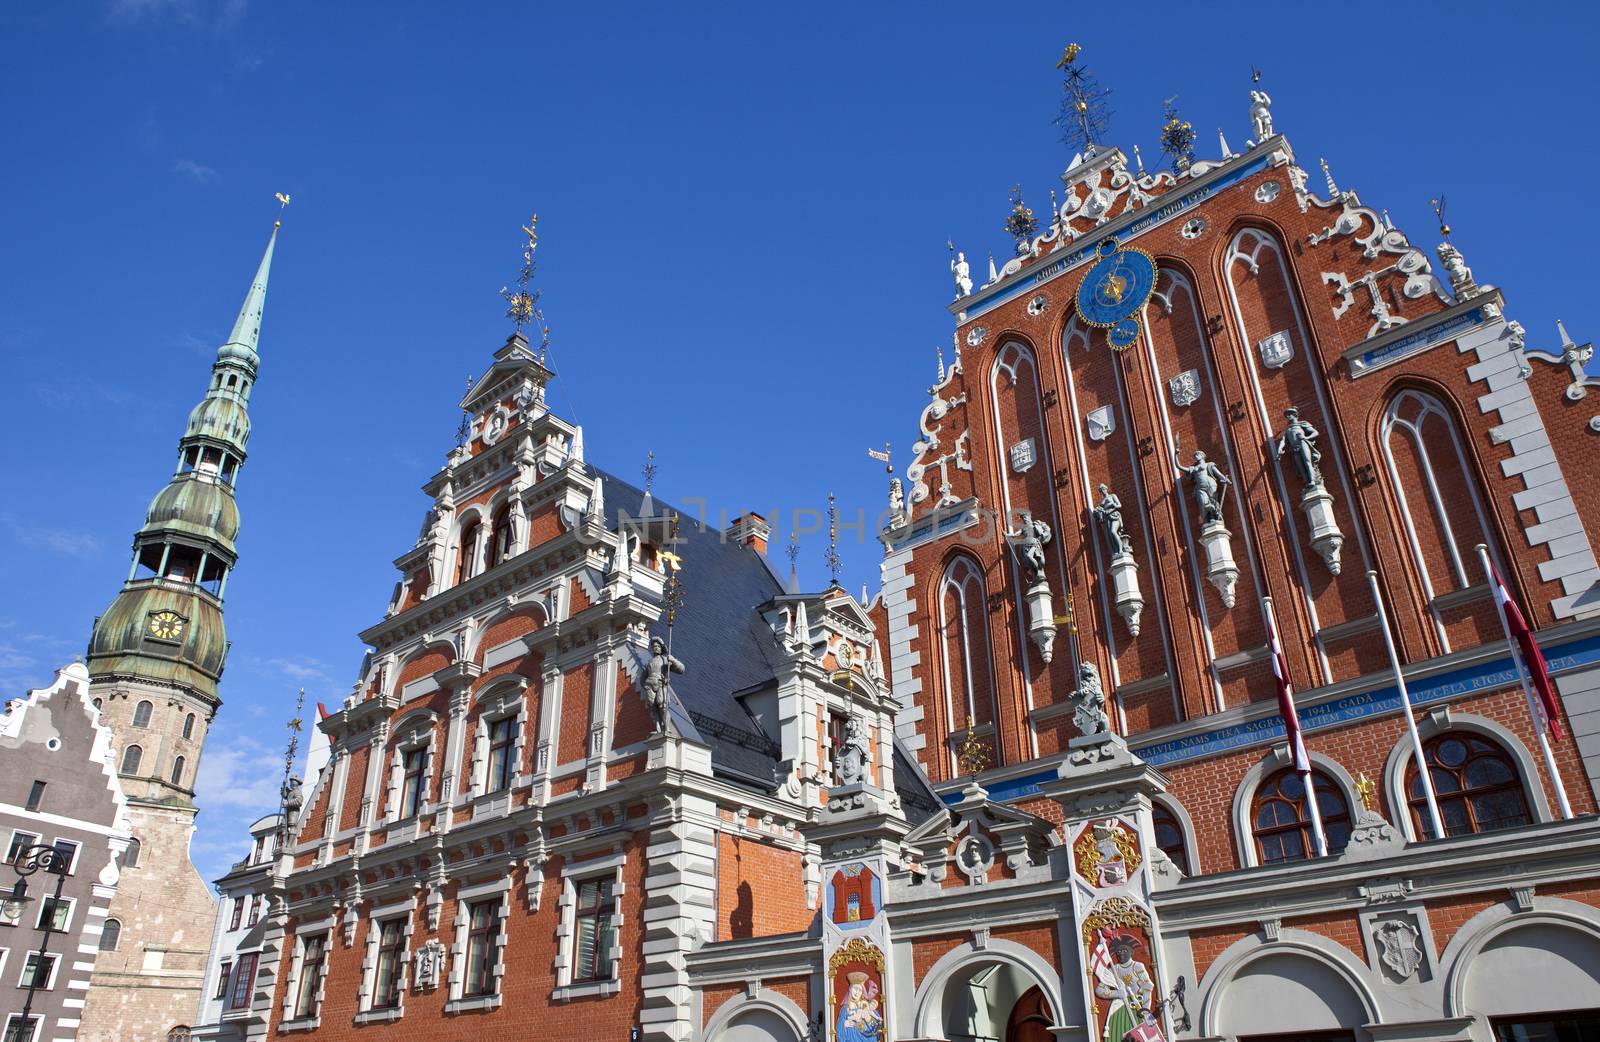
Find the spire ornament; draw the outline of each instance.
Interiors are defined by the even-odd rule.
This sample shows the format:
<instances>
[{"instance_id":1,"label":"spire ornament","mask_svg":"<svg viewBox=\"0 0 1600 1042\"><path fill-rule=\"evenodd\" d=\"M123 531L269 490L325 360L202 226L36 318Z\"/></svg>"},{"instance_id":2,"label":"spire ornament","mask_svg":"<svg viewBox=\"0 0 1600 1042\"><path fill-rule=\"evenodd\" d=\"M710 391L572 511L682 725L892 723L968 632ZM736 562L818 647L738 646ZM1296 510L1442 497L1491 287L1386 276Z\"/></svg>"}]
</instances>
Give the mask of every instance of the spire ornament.
<instances>
[{"instance_id":1,"label":"spire ornament","mask_svg":"<svg viewBox=\"0 0 1600 1042\"><path fill-rule=\"evenodd\" d=\"M1056 66L1064 74L1063 87L1064 97L1055 123L1062 128L1062 142L1077 153L1092 156L1096 151L1095 139L1106 132L1111 114L1107 104L1110 91L1100 86L1089 68L1078 62L1082 48L1075 42L1068 44Z\"/></svg>"},{"instance_id":2,"label":"spire ornament","mask_svg":"<svg viewBox=\"0 0 1600 1042\"><path fill-rule=\"evenodd\" d=\"M1025 255L1031 252L1031 242L1038 229L1039 223L1032 210L1024 204L1020 183L1013 186L1009 194L1012 208L1004 223L1005 231L1017 240L1015 249L1019 255Z\"/></svg>"},{"instance_id":3,"label":"spire ornament","mask_svg":"<svg viewBox=\"0 0 1600 1042\"><path fill-rule=\"evenodd\" d=\"M506 317L513 320L516 333L520 335L525 325L538 324L542 332L541 362L549 341L549 332L538 305L540 296L540 290L530 288L537 266L535 254L538 243L537 225L539 216L535 213L531 216L528 224L522 227L526 240L522 253L523 263L516 280L517 289L513 291L508 287L502 287L500 293L507 303Z\"/></svg>"},{"instance_id":4,"label":"spire ornament","mask_svg":"<svg viewBox=\"0 0 1600 1042\"><path fill-rule=\"evenodd\" d=\"M1160 136L1161 149L1172 161L1177 170L1185 173L1193 162L1196 134L1191 124L1181 118L1175 104L1178 96L1174 95L1164 101L1164 121Z\"/></svg>"},{"instance_id":5,"label":"spire ornament","mask_svg":"<svg viewBox=\"0 0 1600 1042\"><path fill-rule=\"evenodd\" d=\"M825 562L830 572L832 586L839 586L839 577L842 567L842 560L837 550L838 515L834 492L830 492L828 498L829 544L824 556Z\"/></svg>"},{"instance_id":6,"label":"spire ornament","mask_svg":"<svg viewBox=\"0 0 1600 1042\"><path fill-rule=\"evenodd\" d=\"M657 465L654 461L654 455L653 450L647 452L646 462L641 469L641 473L644 479L644 491L649 495L653 490L653 482L657 472Z\"/></svg>"},{"instance_id":7,"label":"spire ornament","mask_svg":"<svg viewBox=\"0 0 1600 1042\"><path fill-rule=\"evenodd\" d=\"M287 724L290 734L285 753L283 780L280 787L280 804L277 834L278 841L277 852L281 853L286 850L293 831L293 820L303 805L302 784L300 779L294 776L293 768L298 752L301 731L303 726L302 714L306 692L301 688L298 692L294 716Z\"/></svg>"},{"instance_id":8,"label":"spire ornament","mask_svg":"<svg viewBox=\"0 0 1600 1042\"><path fill-rule=\"evenodd\" d=\"M797 561L800 551L797 534L791 530L785 552L790 564L789 592L794 593L798 592Z\"/></svg>"}]
</instances>

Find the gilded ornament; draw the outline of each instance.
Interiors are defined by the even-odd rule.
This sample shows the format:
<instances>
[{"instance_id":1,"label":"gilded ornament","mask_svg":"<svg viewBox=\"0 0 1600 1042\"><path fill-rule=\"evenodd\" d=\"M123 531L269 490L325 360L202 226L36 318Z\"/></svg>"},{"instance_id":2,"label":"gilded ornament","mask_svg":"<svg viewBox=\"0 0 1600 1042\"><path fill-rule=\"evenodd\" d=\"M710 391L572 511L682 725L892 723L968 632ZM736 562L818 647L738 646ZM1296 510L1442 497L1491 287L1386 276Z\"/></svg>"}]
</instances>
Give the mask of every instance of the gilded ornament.
<instances>
[{"instance_id":1,"label":"gilded ornament","mask_svg":"<svg viewBox=\"0 0 1600 1042\"><path fill-rule=\"evenodd\" d=\"M1098 824L1090 822L1073 846L1074 858L1081 876L1092 881L1097 878L1096 872L1109 858L1096 838L1096 828L1101 827L1109 830L1109 837L1126 868L1126 876L1131 878L1143 862L1136 837L1116 818Z\"/></svg>"}]
</instances>

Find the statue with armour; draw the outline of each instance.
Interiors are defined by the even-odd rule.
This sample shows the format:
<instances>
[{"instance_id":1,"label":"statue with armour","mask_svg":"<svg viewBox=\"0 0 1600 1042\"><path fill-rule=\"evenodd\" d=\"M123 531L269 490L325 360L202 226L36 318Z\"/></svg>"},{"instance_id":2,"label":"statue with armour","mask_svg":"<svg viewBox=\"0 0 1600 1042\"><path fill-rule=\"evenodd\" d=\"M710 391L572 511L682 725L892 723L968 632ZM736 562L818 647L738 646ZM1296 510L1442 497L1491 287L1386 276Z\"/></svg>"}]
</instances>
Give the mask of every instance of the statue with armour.
<instances>
[{"instance_id":1,"label":"statue with armour","mask_svg":"<svg viewBox=\"0 0 1600 1042\"><path fill-rule=\"evenodd\" d=\"M1193 465L1186 467L1180 464L1175 464L1178 471L1189 480L1196 506L1203 524L1221 523L1223 502L1227 489L1231 484L1231 480L1215 463L1208 460L1204 452L1196 451L1193 456Z\"/></svg>"},{"instance_id":2,"label":"statue with armour","mask_svg":"<svg viewBox=\"0 0 1600 1042\"><path fill-rule=\"evenodd\" d=\"M1291 407L1285 411L1286 425L1275 447L1275 454L1281 460L1286 456L1293 465L1306 489L1322 487L1323 481L1318 464L1322 456L1315 445L1320 433L1308 422L1300 419L1297 408Z\"/></svg>"},{"instance_id":3,"label":"statue with armour","mask_svg":"<svg viewBox=\"0 0 1600 1042\"><path fill-rule=\"evenodd\" d=\"M1043 546L1050 541L1052 534L1050 527L1046 522L1039 520L1028 520L1022 524L1016 545L1029 588L1046 582L1046 559Z\"/></svg>"},{"instance_id":4,"label":"statue with armour","mask_svg":"<svg viewBox=\"0 0 1600 1042\"><path fill-rule=\"evenodd\" d=\"M663 638L653 637L650 644L651 655L646 665L643 686L644 699L652 715L655 734L668 734L668 692L671 673L684 674L686 670L683 663L668 653Z\"/></svg>"}]
</instances>

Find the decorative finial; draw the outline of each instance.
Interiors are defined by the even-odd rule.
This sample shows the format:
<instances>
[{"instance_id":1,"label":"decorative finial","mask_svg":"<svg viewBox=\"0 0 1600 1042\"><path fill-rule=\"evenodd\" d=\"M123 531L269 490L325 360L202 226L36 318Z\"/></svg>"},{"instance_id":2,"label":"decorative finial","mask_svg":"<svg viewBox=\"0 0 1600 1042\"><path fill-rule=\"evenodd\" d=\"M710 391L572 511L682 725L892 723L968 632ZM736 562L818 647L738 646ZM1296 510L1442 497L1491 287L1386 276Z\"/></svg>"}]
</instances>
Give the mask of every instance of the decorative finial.
<instances>
[{"instance_id":1,"label":"decorative finial","mask_svg":"<svg viewBox=\"0 0 1600 1042\"><path fill-rule=\"evenodd\" d=\"M1356 793L1361 801L1364 809L1369 812L1373 810L1373 803L1377 785L1363 772L1359 776L1355 786Z\"/></svg>"},{"instance_id":2,"label":"decorative finial","mask_svg":"<svg viewBox=\"0 0 1600 1042\"><path fill-rule=\"evenodd\" d=\"M1231 158L1233 153L1227 141L1223 129L1218 127L1219 146L1221 151L1221 155L1224 160Z\"/></svg>"},{"instance_id":3,"label":"decorative finial","mask_svg":"<svg viewBox=\"0 0 1600 1042\"><path fill-rule=\"evenodd\" d=\"M894 474L894 469L891 458L891 444L886 440L884 447L881 451L869 447L867 451L870 458L882 462L886 465L886 472L890 474Z\"/></svg>"},{"instance_id":4,"label":"decorative finial","mask_svg":"<svg viewBox=\"0 0 1600 1042\"><path fill-rule=\"evenodd\" d=\"M288 194L279 192L275 192L275 198L280 204L280 219L274 222L274 227L281 227L281 213L291 201Z\"/></svg>"},{"instance_id":5,"label":"decorative finial","mask_svg":"<svg viewBox=\"0 0 1600 1042\"><path fill-rule=\"evenodd\" d=\"M969 712L967 718L965 735L957 750L958 761L964 773L971 775L979 774L990 765L990 757L986 745L975 733L972 717Z\"/></svg>"},{"instance_id":6,"label":"decorative finial","mask_svg":"<svg viewBox=\"0 0 1600 1042\"><path fill-rule=\"evenodd\" d=\"M1144 170L1142 160L1142 156L1138 144L1132 146L1136 164L1136 170L1139 175L1144 175Z\"/></svg>"},{"instance_id":7,"label":"decorative finial","mask_svg":"<svg viewBox=\"0 0 1600 1042\"><path fill-rule=\"evenodd\" d=\"M280 803L278 831L278 848L280 852L286 847L292 826L291 819L300 807L300 788L293 776L293 767L298 751L301 730L303 725L302 716L305 694L304 687L298 692L294 716L287 724L290 733L285 754L283 779L280 789Z\"/></svg>"},{"instance_id":8,"label":"decorative finial","mask_svg":"<svg viewBox=\"0 0 1600 1042\"><path fill-rule=\"evenodd\" d=\"M653 450L647 452L646 460L641 470L644 481L644 491L648 494L652 492L654 478L657 472L657 466L654 461Z\"/></svg>"},{"instance_id":9,"label":"decorative finial","mask_svg":"<svg viewBox=\"0 0 1600 1042\"><path fill-rule=\"evenodd\" d=\"M1193 161L1193 148L1196 135L1191 124L1180 117L1175 104L1178 96L1174 95L1164 101L1164 123L1161 131L1160 140L1162 150L1172 161L1176 169L1181 172L1187 170Z\"/></svg>"},{"instance_id":10,"label":"decorative finial","mask_svg":"<svg viewBox=\"0 0 1600 1042\"><path fill-rule=\"evenodd\" d=\"M1430 204L1439 223L1440 233L1447 241L1451 233L1451 229L1445 220L1446 199L1442 193L1439 197L1430 200Z\"/></svg>"},{"instance_id":11,"label":"decorative finial","mask_svg":"<svg viewBox=\"0 0 1600 1042\"><path fill-rule=\"evenodd\" d=\"M456 445L458 449L465 448L470 432L471 426L470 422L471 412L463 406L462 415L457 433ZM469 373L466 379L466 394L470 395L474 385L474 376Z\"/></svg>"},{"instance_id":12,"label":"decorative finial","mask_svg":"<svg viewBox=\"0 0 1600 1042\"><path fill-rule=\"evenodd\" d=\"M842 561L837 551L838 513L834 493L830 491L828 498L829 544L824 556L831 577L832 585L837 586L842 565Z\"/></svg>"},{"instance_id":13,"label":"decorative finial","mask_svg":"<svg viewBox=\"0 0 1600 1042\"><path fill-rule=\"evenodd\" d=\"M1011 209L1004 223L1004 229L1018 242L1016 247L1018 254L1028 254L1031 250L1031 241L1038 228L1038 222L1031 209L1025 205L1020 185L1014 185L1009 194Z\"/></svg>"},{"instance_id":14,"label":"decorative finial","mask_svg":"<svg viewBox=\"0 0 1600 1042\"><path fill-rule=\"evenodd\" d=\"M797 535L794 531L791 531L785 552L789 560L791 568L789 587L791 592L798 592L797 569L797 560L800 552L800 548Z\"/></svg>"},{"instance_id":15,"label":"decorative finial","mask_svg":"<svg viewBox=\"0 0 1600 1042\"><path fill-rule=\"evenodd\" d=\"M945 379L945 367L942 355L942 345L936 345L937 367L937 384L942 384Z\"/></svg>"},{"instance_id":16,"label":"decorative finial","mask_svg":"<svg viewBox=\"0 0 1600 1042\"><path fill-rule=\"evenodd\" d=\"M1325 176L1326 183L1329 193L1330 200L1338 197L1340 193L1332 176L1327 160L1324 158L1319 160L1321 168Z\"/></svg>"},{"instance_id":17,"label":"decorative finial","mask_svg":"<svg viewBox=\"0 0 1600 1042\"><path fill-rule=\"evenodd\" d=\"M681 557L676 552L664 550L657 553L667 573L667 580L664 591L664 602L667 620L667 648L670 655L672 643L672 634L676 616L684 601L683 586L681 579L682 563ZM679 525L680 517L675 511L671 518L668 545L674 547L679 546Z\"/></svg>"},{"instance_id":18,"label":"decorative finial","mask_svg":"<svg viewBox=\"0 0 1600 1042\"><path fill-rule=\"evenodd\" d=\"M522 252L523 263L516 280L517 288L514 292L506 286L499 291L508 304L506 316L513 320L516 333L521 334L524 325L537 321L543 328L543 320L538 308L539 290L528 291L536 269L535 253L538 242L537 227L538 215L534 214L522 229L527 238ZM548 342L547 330L544 342Z\"/></svg>"},{"instance_id":19,"label":"decorative finial","mask_svg":"<svg viewBox=\"0 0 1600 1042\"><path fill-rule=\"evenodd\" d=\"M1260 69L1252 64L1251 67L1251 80L1252 84L1256 84L1260 82L1262 73Z\"/></svg>"},{"instance_id":20,"label":"decorative finial","mask_svg":"<svg viewBox=\"0 0 1600 1042\"><path fill-rule=\"evenodd\" d=\"M1100 86L1087 66L1077 63L1082 49L1075 43L1069 43L1056 67L1064 73L1063 89L1064 94L1059 115L1054 122L1063 129L1061 141L1075 152L1091 156L1096 152L1095 139L1105 133L1110 115L1106 101L1110 92Z\"/></svg>"}]
</instances>

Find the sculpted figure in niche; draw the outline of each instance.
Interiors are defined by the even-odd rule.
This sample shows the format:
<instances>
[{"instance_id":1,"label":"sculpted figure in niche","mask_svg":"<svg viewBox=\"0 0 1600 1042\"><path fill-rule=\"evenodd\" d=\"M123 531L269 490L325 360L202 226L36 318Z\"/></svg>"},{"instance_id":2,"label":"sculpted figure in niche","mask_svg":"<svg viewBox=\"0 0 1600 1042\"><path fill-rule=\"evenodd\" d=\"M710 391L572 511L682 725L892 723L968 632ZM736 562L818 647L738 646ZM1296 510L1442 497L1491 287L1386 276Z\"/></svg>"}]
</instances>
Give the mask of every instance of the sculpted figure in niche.
<instances>
[{"instance_id":1,"label":"sculpted figure in niche","mask_svg":"<svg viewBox=\"0 0 1600 1042\"><path fill-rule=\"evenodd\" d=\"M864 783L867 779L867 772L870 761L870 749L865 727L860 717L852 715L846 719L843 740L836 753L836 784L843 786Z\"/></svg>"},{"instance_id":2,"label":"sculpted figure in niche","mask_svg":"<svg viewBox=\"0 0 1600 1042\"><path fill-rule=\"evenodd\" d=\"M1053 538L1050 527L1045 521L1031 519L1024 522L1021 527L1016 545L1018 554L1023 566L1027 585L1030 588L1046 583L1046 559L1043 547Z\"/></svg>"},{"instance_id":3,"label":"sculpted figure in niche","mask_svg":"<svg viewBox=\"0 0 1600 1042\"><path fill-rule=\"evenodd\" d=\"M1275 446L1277 456L1281 461L1286 455L1294 467L1306 489L1319 488L1324 482L1318 466L1322 455L1315 445L1320 433L1308 422L1300 419L1297 408L1291 407L1285 410L1286 425Z\"/></svg>"},{"instance_id":4,"label":"sculpted figure in niche","mask_svg":"<svg viewBox=\"0 0 1600 1042\"><path fill-rule=\"evenodd\" d=\"M1125 531L1122 519L1120 498L1110 491L1105 483L1101 483L1098 487L1101 497L1091 514L1101 531L1109 552L1113 557L1131 553L1131 540Z\"/></svg>"},{"instance_id":5,"label":"sculpted figure in niche","mask_svg":"<svg viewBox=\"0 0 1600 1042\"><path fill-rule=\"evenodd\" d=\"M1193 464L1187 467L1176 463L1177 470L1189 481L1197 509L1204 524L1221 523L1223 503L1227 488L1231 485L1231 480L1215 463L1208 460L1204 452L1196 451L1193 455Z\"/></svg>"},{"instance_id":6,"label":"sculpted figure in niche","mask_svg":"<svg viewBox=\"0 0 1600 1042\"><path fill-rule=\"evenodd\" d=\"M664 640L659 637L653 637L650 644L651 654L646 666L643 687L644 698L652 716L655 734L664 734L668 732L668 696L670 673L685 674L685 665L667 652Z\"/></svg>"}]
</instances>

